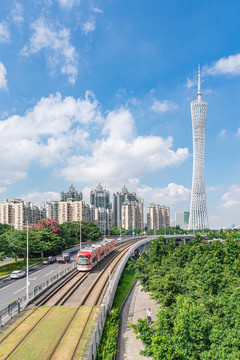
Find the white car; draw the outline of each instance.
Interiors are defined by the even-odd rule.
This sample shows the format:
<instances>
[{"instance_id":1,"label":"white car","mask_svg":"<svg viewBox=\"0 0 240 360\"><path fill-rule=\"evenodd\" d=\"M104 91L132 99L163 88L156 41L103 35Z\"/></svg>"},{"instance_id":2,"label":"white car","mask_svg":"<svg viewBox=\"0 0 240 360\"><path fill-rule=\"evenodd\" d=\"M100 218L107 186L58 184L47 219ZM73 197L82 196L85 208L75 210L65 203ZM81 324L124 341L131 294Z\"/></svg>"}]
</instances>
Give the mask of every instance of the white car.
<instances>
[{"instance_id":1,"label":"white car","mask_svg":"<svg viewBox=\"0 0 240 360\"><path fill-rule=\"evenodd\" d=\"M21 278L26 276L26 272L22 270L15 270L17 271L13 271L10 275L11 280L12 279L16 279Z\"/></svg>"}]
</instances>

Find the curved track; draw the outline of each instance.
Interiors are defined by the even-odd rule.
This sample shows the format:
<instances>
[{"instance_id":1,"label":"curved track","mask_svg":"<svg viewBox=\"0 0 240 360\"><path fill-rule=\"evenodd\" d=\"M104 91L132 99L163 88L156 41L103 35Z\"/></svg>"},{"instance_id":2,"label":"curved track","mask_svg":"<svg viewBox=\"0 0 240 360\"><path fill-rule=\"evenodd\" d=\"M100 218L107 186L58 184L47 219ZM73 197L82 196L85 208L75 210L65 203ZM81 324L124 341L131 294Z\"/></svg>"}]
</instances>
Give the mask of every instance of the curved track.
<instances>
[{"instance_id":1,"label":"curved track","mask_svg":"<svg viewBox=\"0 0 240 360\"><path fill-rule=\"evenodd\" d=\"M45 299L25 318L0 341L0 359L20 359L21 348L26 341L30 341L31 334L36 333L40 323L47 322L48 318L51 319L56 313L56 305L68 305L73 297L78 298L78 303L71 307L71 316L67 316L66 324L59 329L58 339L52 347L51 353L46 354L42 359L74 359L77 353L86 329L93 315L94 307L100 304L105 292L110 279L109 274L109 266L111 266L111 273L115 270L119 262L124 255L135 242L140 240L137 240L116 246L117 254L113 254L113 258L97 274L96 267L87 273L74 272L71 277L66 280L60 287L53 292ZM62 356L65 345L69 336L73 328L82 320L81 311L84 307L86 313L81 328L77 330L78 334L75 334L75 341L68 353L67 357ZM94 280L87 286L87 290L83 293L81 285L85 282L87 278L94 275ZM10 342L10 347L4 357L1 356L1 346ZM24 326L29 317L36 318L32 321L32 325ZM27 327L27 331L21 335L21 331L16 331L20 327ZM14 332L16 332L15 341L11 342L11 338L14 337ZM76 294L81 293L81 297Z\"/></svg>"}]
</instances>

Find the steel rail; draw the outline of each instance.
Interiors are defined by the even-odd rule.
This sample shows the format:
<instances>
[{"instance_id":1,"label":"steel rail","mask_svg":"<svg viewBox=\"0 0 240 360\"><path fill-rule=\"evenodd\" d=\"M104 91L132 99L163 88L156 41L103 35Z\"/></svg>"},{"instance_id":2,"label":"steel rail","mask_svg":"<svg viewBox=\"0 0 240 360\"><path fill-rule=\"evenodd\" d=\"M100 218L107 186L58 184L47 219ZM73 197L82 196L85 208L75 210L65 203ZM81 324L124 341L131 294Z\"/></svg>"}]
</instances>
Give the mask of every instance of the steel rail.
<instances>
[{"instance_id":1,"label":"steel rail","mask_svg":"<svg viewBox=\"0 0 240 360\"><path fill-rule=\"evenodd\" d=\"M120 244L123 245L118 247L123 247L123 250L112 259L111 260L107 265L97 276L89 288L84 295L81 301L69 322L65 328L62 334L54 348L48 360L52 359L60 344L71 324L81 307L85 303L87 299L94 289L95 286L98 282L100 278L104 276L107 272L110 264L115 263L113 268L114 270L124 255L129 249L132 245L132 241L131 244ZM101 288L97 293L94 303L92 306L90 313L88 315L80 335L77 343L73 352L71 359L74 359L76 353L88 323L91 317L94 308L97 304L106 286L106 284L108 280L108 277L104 282L102 287Z\"/></svg>"},{"instance_id":2,"label":"steel rail","mask_svg":"<svg viewBox=\"0 0 240 360\"><path fill-rule=\"evenodd\" d=\"M31 327L24 336L18 343L11 351L6 357L5 359L8 359L19 346L31 333L42 320L50 313L53 308L57 305L58 301L52 305L40 319L38 319L36 323ZM44 301L39 304L36 309L20 323L14 330L22 323L31 315L41 306L46 302L46 299L44 299ZM86 275L89 275L84 273L80 280L79 278L78 280L79 282L82 278L86 278ZM71 278L71 279L78 275L80 273L76 272L78 273L74 273L74 274ZM61 284L61 285L58 289L63 287L67 284L67 280L65 283L66 284ZM54 295L50 294L49 295L47 298L48 299L52 297ZM9 334L3 339L5 340L10 334ZM61 296L64 297L65 293ZM59 302L61 300L60 298Z\"/></svg>"},{"instance_id":3,"label":"steel rail","mask_svg":"<svg viewBox=\"0 0 240 360\"><path fill-rule=\"evenodd\" d=\"M77 278L69 288L65 290L63 289L64 290L63 294L59 294L59 293L62 288L58 288L53 294L49 294L52 295L42 301L41 304L42 305L48 306L48 301L49 301L56 296L56 298L57 299L53 300L54 304L54 306L58 305L62 305L62 304L66 298L67 297L79 287L82 283L89 275L91 273L81 273L77 272L75 275L76 279ZM74 278L73 278L70 280L65 284L66 288L68 286L70 281Z\"/></svg>"},{"instance_id":4,"label":"steel rail","mask_svg":"<svg viewBox=\"0 0 240 360\"><path fill-rule=\"evenodd\" d=\"M60 297L34 325L25 335L11 351L5 359L8 359L19 346L29 335L36 327L49 313L53 308L56 305L60 303L62 299L64 299L63 304L66 299L66 294L71 294L67 296L68 299L72 294L90 274L92 269L88 272L83 274L80 279L79 279ZM13 329L2 339L1 338L0 345L4 341L27 319L58 292L65 286L75 277L80 273L76 270L75 272L56 288L53 292L43 299L37 307L28 315ZM65 329L49 359L51 359L58 346L69 327L72 321L76 315L79 309L83 304L92 290L90 288L85 294L80 304L74 313L72 318L69 323ZM120 254L116 254L113 258L98 275L91 286L91 288L94 287L98 280L104 273L110 264L118 257L122 254L123 250ZM120 245L116 246L115 250L127 249L134 243L139 240L131 240ZM93 307L85 324L84 329L85 329L93 310ZM80 336L77 346L74 352L75 353L82 337Z\"/></svg>"},{"instance_id":5,"label":"steel rail","mask_svg":"<svg viewBox=\"0 0 240 360\"><path fill-rule=\"evenodd\" d=\"M62 298L55 304L58 305L64 305L75 292L77 289L87 277L86 275L82 280L82 277L80 283L76 282L76 285L71 287L66 293L64 297L60 297ZM124 243L126 244L121 244L116 247L114 251L119 250L122 248L124 249L128 243ZM119 256L119 253L116 253L112 259L111 258L110 263L118 256ZM109 266L109 262L108 262L105 267L102 271L107 267ZM86 273L86 274L90 275L92 268L90 271ZM112 254L114 253L111 253L108 255ZM107 259L107 258L108 257L104 258ZM99 275L101 273L100 271ZM99 276L98 274L97 276ZM45 302L44 304L46 304ZM132 245L132 242L131 243Z\"/></svg>"},{"instance_id":6,"label":"steel rail","mask_svg":"<svg viewBox=\"0 0 240 360\"><path fill-rule=\"evenodd\" d=\"M0 340L0 344L8 338L19 326L35 312L39 309L39 307L43 305L53 296L60 290L79 273L76 269L67 279L66 279L50 294L45 297L37 306L34 310L25 317L24 318L23 320L19 322L19 324L12 329L7 335ZM121 247L124 244L122 244L118 246L117 245L116 249Z\"/></svg>"},{"instance_id":7,"label":"steel rail","mask_svg":"<svg viewBox=\"0 0 240 360\"><path fill-rule=\"evenodd\" d=\"M19 322L19 324L10 331L4 338L0 340L0 344L8 338L19 326L35 312L39 309L39 307L43 305L43 304L42 300L33 311L26 316L23 320ZM43 301L45 301L45 299L47 299L51 297L54 292L55 294L55 290L59 290L60 289L69 281L75 276L79 273L77 271L72 274L66 279L55 289L53 293L49 294Z\"/></svg>"},{"instance_id":8,"label":"steel rail","mask_svg":"<svg viewBox=\"0 0 240 360\"><path fill-rule=\"evenodd\" d=\"M105 281L103 285L99 291L96 297L95 303L92 307L91 311L88 316L87 321L86 321L83 329L76 345L72 356L71 359L71 360L75 360L74 359L80 343L82 339L83 335L91 316L94 308L98 303L105 293L106 285L109 280L109 286L110 284L110 280L108 276L107 276ZM132 245L133 244L129 245L121 252L117 258L117 260L115 257L111 263L115 262L114 266L112 270L116 269L116 268L121 260L122 258ZM93 287L91 290L86 293L84 298L82 302L82 304L84 304L89 296L93 289ZM98 279L106 273L107 269L103 269L101 276L96 280L95 284L96 284Z\"/></svg>"}]
</instances>

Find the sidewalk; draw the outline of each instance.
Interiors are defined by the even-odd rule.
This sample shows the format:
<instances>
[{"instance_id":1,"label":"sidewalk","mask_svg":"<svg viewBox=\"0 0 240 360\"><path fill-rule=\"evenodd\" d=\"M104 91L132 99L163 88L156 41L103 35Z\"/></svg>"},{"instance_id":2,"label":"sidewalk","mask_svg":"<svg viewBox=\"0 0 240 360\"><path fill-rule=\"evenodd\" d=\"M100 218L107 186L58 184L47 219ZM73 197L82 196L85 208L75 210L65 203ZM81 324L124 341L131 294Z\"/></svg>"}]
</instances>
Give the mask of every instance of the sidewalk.
<instances>
[{"instance_id":1,"label":"sidewalk","mask_svg":"<svg viewBox=\"0 0 240 360\"><path fill-rule=\"evenodd\" d=\"M152 314L152 320L156 320L156 315L157 304L150 298L149 294L141 291L141 287L138 281L135 285L122 310L122 318L121 327L119 331L118 353L116 359L119 360L147 360L151 359L140 355L139 353L144 347L140 339L136 339L136 335L133 333L133 329L130 329L127 322L131 322L136 323L139 318L145 318L147 308L151 308Z\"/></svg>"}]
</instances>

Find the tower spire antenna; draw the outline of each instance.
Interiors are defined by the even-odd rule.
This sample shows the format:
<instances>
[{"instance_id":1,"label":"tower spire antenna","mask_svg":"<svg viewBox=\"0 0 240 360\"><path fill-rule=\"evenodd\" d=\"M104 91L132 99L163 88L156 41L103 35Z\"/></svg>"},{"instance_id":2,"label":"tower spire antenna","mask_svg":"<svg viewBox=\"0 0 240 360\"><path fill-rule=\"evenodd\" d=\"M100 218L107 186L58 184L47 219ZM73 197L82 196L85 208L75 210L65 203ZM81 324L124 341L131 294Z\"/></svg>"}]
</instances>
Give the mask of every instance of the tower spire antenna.
<instances>
[{"instance_id":1,"label":"tower spire antenna","mask_svg":"<svg viewBox=\"0 0 240 360\"><path fill-rule=\"evenodd\" d=\"M197 95L198 101L201 101L201 86L200 71L200 64L198 64L198 91Z\"/></svg>"}]
</instances>

